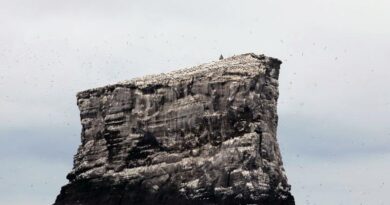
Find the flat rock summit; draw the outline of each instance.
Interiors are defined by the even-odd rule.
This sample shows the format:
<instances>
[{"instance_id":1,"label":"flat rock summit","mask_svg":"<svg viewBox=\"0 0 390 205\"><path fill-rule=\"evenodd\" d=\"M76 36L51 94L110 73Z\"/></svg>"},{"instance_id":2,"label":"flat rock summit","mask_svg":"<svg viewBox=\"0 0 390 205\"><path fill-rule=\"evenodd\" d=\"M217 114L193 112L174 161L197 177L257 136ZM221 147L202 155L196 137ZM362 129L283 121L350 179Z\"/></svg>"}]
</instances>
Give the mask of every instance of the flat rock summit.
<instances>
[{"instance_id":1,"label":"flat rock summit","mask_svg":"<svg viewBox=\"0 0 390 205\"><path fill-rule=\"evenodd\" d=\"M63 187L54 204L59 205L120 205L141 204L145 205L164 204L174 205L199 204L250 204L273 205L294 205L294 199L290 192L290 186L287 181L276 136L277 124L278 75L281 62L274 58L249 53L231 57L194 67L163 74L153 75L79 92L77 99L82 124L81 143L75 156L73 169L67 176L69 183Z\"/></svg>"}]
</instances>

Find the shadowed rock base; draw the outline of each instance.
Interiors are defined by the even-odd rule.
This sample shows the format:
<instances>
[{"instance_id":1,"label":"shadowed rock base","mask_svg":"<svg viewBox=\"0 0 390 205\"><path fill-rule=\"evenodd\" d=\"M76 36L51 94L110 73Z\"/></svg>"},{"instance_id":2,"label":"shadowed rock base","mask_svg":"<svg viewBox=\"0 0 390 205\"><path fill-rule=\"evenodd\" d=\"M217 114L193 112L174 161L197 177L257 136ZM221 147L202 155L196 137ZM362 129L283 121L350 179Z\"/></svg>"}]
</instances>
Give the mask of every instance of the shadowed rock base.
<instances>
[{"instance_id":1,"label":"shadowed rock base","mask_svg":"<svg viewBox=\"0 0 390 205\"><path fill-rule=\"evenodd\" d=\"M179 204L252 204L275 205L294 205L294 200L290 193L290 186L287 181L276 136L277 119L278 80L280 61L263 55L245 54L224 59L219 61L165 74L150 76L103 87L84 91L77 94L77 103L79 107L82 127L81 144L74 158L74 167L67 177L70 183L64 186L56 200L55 205L76 205Z\"/></svg>"},{"instance_id":2,"label":"shadowed rock base","mask_svg":"<svg viewBox=\"0 0 390 205\"><path fill-rule=\"evenodd\" d=\"M94 205L129 205L133 204L154 205L158 204L175 205L197 205L201 204L212 205L236 205L241 204L278 205L294 205L294 198L288 193L267 193L267 197L256 200L250 199L249 193L242 193L242 198L238 198L214 195L213 189L206 190L207 195L203 195L201 199L187 199L179 193L177 193L177 187L168 185L159 190L158 192L152 193L146 189L139 186L126 184L127 183L112 185L116 182L104 181L105 182L99 181L95 182L87 181L81 181L74 184L70 184L63 187L60 194L57 199L56 205L83 205L87 204Z\"/></svg>"}]
</instances>

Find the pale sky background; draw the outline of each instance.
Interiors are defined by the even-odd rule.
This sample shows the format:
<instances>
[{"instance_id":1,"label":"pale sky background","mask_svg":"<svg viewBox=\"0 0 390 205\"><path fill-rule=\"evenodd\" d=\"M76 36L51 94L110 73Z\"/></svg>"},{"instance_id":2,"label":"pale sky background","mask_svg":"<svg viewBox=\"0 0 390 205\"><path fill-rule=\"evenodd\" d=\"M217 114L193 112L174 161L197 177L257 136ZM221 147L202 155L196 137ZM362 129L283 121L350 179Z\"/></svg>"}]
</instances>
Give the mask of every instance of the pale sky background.
<instances>
[{"instance_id":1,"label":"pale sky background","mask_svg":"<svg viewBox=\"0 0 390 205\"><path fill-rule=\"evenodd\" d=\"M79 91L120 81L147 74L164 72L217 60L221 53L226 57L236 54L251 52L279 58L283 61L280 77L279 120L278 137L288 178L298 205L360 205L388 205L390 189L390 75L389 64L390 52L390 0L307 0L285 1L280 0L234 1L204 1L167 0L163 1L41 0L0 0L0 205L40 205L53 203L62 186L67 183L65 176L71 170L73 157L80 142L81 128L75 94Z\"/></svg>"}]
</instances>

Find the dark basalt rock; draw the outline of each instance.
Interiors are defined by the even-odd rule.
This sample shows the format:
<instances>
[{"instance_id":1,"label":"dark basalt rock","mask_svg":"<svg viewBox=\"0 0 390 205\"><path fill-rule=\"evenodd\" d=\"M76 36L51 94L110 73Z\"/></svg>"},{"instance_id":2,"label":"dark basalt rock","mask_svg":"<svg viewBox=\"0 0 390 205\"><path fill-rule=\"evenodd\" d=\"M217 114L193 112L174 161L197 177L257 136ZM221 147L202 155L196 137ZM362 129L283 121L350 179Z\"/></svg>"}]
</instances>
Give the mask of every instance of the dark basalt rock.
<instances>
[{"instance_id":1,"label":"dark basalt rock","mask_svg":"<svg viewBox=\"0 0 390 205\"><path fill-rule=\"evenodd\" d=\"M81 92L77 94L82 126L82 142L74 159L74 167L67 177L70 182L64 186L56 200L55 205L87 205L162 204L247 204L294 205L294 199L290 193L290 186L287 182L276 137L277 119L276 109L278 94L278 80L280 61L276 59L254 54L243 54L192 68L165 74L155 75Z\"/></svg>"}]
</instances>

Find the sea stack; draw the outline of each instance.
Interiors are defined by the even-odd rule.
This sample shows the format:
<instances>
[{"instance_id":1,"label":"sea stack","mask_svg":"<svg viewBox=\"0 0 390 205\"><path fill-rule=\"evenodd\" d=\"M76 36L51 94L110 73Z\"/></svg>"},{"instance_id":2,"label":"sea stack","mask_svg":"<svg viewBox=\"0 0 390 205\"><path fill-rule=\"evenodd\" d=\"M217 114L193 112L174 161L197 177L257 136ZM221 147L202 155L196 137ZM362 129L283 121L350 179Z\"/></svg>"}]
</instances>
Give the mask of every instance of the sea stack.
<instances>
[{"instance_id":1,"label":"sea stack","mask_svg":"<svg viewBox=\"0 0 390 205\"><path fill-rule=\"evenodd\" d=\"M201 204L250 204L273 205L295 205L286 176L276 136L278 119L277 114L278 78L281 61L274 58L249 53L230 57L194 67L163 74L153 75L79 92L77 99L82 124L81 143L75 156L73 169L67 176L69 183L63 187L54 204L59 205L120 205L141 204L145 205L166 204L172 205Z\"/></svg>"}]
</instances>

